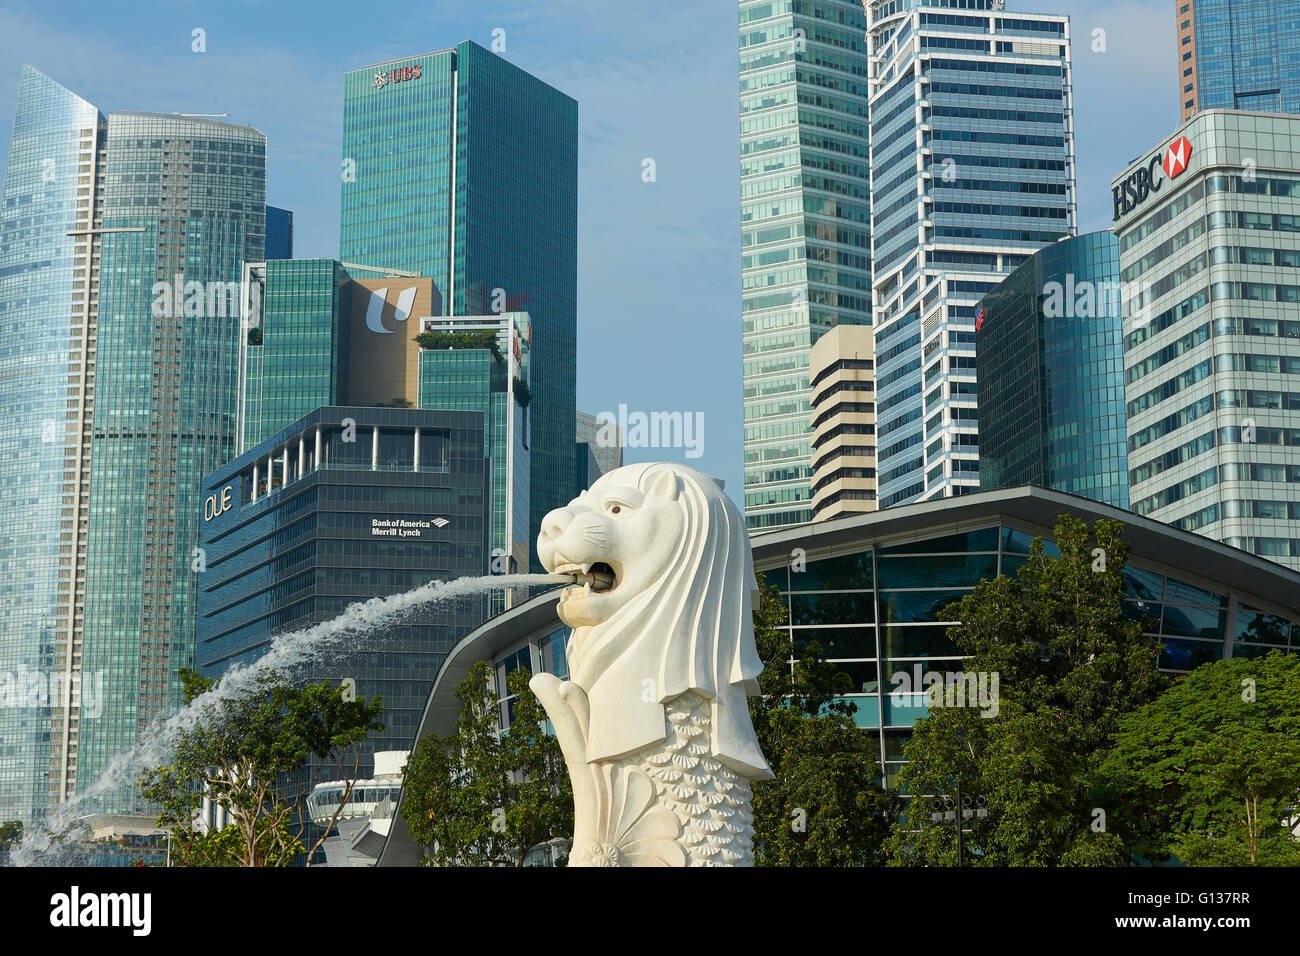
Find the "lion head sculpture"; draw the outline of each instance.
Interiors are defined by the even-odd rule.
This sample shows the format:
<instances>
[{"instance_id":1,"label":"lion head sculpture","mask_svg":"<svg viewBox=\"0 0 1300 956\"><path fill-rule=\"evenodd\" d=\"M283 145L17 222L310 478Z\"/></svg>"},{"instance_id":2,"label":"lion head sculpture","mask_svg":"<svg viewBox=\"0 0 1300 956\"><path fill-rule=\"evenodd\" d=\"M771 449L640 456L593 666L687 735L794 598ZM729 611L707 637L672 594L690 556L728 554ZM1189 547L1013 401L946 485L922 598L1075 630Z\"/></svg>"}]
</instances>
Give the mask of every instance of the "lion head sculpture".
<instances>
[{"instance_id":1,"label":"lion head sculpture","mask_svg":"<svg viewBox=\"0 0 1300 956\"><path fill-rule=\"evenodd\" d=\"M588 762L615 759L665 742L665 702L692 691L712 702L712 751L719 760L748 777L770 778L771 774L755 738L745 696L758 693L757 677L762 668L753 643L752 610L757 591L750 544L742 515L713 478L683 465L643 462L610 471L566 507L551 511L544 519L538 541L540 560L551 573L572 573L577 583L564 590L557 609L562 620L574 629L568 648L570 680L586 691L592 716L586 755ZM596 715L614 713L618 720L596 720Z\"/></svg>"}]
</instances>

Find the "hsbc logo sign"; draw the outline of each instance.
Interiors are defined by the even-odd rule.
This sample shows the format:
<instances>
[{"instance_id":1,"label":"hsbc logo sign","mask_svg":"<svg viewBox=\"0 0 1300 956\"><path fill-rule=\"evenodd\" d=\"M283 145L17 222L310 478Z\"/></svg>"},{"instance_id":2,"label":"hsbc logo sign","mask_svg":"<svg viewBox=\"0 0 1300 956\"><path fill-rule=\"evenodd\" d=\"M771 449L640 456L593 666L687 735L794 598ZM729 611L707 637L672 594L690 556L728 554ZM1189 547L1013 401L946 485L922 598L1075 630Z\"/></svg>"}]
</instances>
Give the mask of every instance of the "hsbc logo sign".
<instances>
[{"instance_id":1,"label":"hsbc logo sign","mask_svg":"<svg viewBox=\"0 0 1300 956\"><path fill-rule=\"evenodd\" d=\"M1162 165L1165 174L1168 179L1177 178L1187 167L1191 153L1191 144L1185 136L1181 136L1167 148Z\"/></svg>"},{"instance_id":2,"label":"hsbc logo sign","mask_svg":"<svg viewBox=\"0 0 1300 956\"><path fill-rule=\"evenodd\" d=\"M1186 169L1190 160L1192 149L1190 141L1184 136L1180 136L1161 152L1155 155L1143 166L1137 169L1112 189L1114 221L1134 210L1151 195L1158 192L1165 181L1178 178Z\"/></svg>"}]
</instances>

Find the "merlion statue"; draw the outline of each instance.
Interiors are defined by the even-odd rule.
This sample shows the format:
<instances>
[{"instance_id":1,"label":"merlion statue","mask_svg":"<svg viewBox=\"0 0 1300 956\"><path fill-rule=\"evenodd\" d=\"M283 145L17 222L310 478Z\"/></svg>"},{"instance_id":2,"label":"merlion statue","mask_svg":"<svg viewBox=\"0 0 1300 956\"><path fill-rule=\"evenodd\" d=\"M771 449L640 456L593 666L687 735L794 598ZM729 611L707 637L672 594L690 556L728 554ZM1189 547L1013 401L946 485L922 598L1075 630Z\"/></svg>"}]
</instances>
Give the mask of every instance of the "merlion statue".
<instances>
[{"instance_id":1,"label":"merlion statue","mask_svg":"<svg viewBox=\"0 0 1300 956\"><path fill-rule=\"evenodd\" d=\"M539 673L530 684L554 726L572 780L575 806L575 829L570 866L663 866L752 865L751 780L773 777L755 737L747 703L762 667L755 648L751 613L757 593L750 543L742 515L714 478L677 464L640 463L610 471L566 507L547 514L537 542L541 561L551 573L573 574L576 583L563 591L557 613L573 630L568 646L569 681Z\"/></svg>"}]
</instances>

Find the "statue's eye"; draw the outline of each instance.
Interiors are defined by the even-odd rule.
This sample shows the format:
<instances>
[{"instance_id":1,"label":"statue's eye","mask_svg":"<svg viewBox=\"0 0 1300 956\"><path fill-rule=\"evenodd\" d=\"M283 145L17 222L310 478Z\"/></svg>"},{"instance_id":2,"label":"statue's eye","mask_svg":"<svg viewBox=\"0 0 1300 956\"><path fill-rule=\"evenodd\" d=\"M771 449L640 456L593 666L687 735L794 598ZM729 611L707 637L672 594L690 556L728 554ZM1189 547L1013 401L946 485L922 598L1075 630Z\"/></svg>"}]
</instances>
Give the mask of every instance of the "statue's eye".
<instances>
[{"instance_id":1,"label":"statue's eye","mask_svg":"<svg viewBox=\"0 0 1300 956\"><path fill-rule=\"evenodd\" d=\"M611 514L619 514L621 511L621 507L618 505L612 505L609 510Z\"/></svg>"}]
</instances>

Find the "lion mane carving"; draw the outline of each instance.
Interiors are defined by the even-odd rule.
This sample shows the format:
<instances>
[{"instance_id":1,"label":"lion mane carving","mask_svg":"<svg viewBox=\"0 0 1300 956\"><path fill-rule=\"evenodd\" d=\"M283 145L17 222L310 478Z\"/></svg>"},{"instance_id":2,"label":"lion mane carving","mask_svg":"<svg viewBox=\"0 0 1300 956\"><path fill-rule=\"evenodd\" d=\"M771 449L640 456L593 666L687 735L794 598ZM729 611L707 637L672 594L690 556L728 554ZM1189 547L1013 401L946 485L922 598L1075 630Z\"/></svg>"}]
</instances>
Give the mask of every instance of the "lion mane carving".
<instances>
[{"instance_id":1,"label":"lion mane carving","mask_svg":"<svg viewBox=\"0 0 1300 956\"><path fill-rule=\"evenodd\" d=\"M567 649L570 680L539 673L530 683L553 723L575 788L575 828L571 865L743 865L752 862L751 780L772 778L755 737L745 697L758 693L759 660L754 645L752 610L757 593L749 540L742 517L717 480L683 465L643 462L611 471L567 506L547 514L537 543L541 560L550 572L572 574L577 582L563 591L557 613L573 630Z\"/></svg>"}]
</instances>

